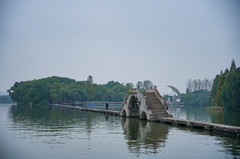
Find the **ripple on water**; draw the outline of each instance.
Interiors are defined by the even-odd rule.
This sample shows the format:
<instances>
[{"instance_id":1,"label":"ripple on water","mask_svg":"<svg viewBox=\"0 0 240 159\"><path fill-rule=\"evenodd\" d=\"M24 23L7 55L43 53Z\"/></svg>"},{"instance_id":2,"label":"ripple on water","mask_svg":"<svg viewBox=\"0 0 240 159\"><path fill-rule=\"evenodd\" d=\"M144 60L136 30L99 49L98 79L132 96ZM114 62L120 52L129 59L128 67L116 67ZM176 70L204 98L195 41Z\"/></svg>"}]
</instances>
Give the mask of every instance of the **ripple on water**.
<instances>
[{"instance_id":1,"label":"ripple on water","mask_svg":"<svg viewBox=\"0 0 240 159\"><path fill-rule=\"evenodd\" d=\"M0 118L2 119L1 113L9 114L0 122L0 126L7 132L6 137L10 143L14 143L3 151L14 151L18 153L22 152L22 158L31 158L40 156L35 158L125 158L180 158L220 158L239 158L240 154L240 144L238 140L228 137L212 133L206 132L202 130L191 129L158 123L146 122L135 119L120 118L113 116L107 116L103 114L99 114L90 112L83 112L70 109L56 108L58 109L50 109L47 107L26 109L24 108L11 108L9 113L0 109ZM27 151L29 156L24 156Z\"/></svg>"}]
</instances>

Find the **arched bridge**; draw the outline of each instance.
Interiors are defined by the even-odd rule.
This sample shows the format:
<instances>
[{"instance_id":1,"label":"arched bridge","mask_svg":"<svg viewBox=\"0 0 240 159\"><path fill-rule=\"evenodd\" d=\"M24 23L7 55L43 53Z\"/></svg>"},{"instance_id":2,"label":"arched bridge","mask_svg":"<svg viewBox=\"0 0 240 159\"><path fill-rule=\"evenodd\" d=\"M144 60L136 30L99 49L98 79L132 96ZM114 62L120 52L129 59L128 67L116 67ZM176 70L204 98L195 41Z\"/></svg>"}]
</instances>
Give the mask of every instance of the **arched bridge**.
<instances>
[{"instance_id":1,"label":"arched bridge","mask_svg":"<svg viewBox=\"0 0 240 159\"><path fill-rule=\"evenodd\" d=\"M120 116L133 117L152 121L156 120L161 117L172 117L171 113L168 110L168 108L163 99L163 98L158 91L156 85L154 89L147 89L145 93L140 92L139 88L135 89L131 89L130 93L126 97L123 105L120 112Z\"/></svg>"}]
</instances>

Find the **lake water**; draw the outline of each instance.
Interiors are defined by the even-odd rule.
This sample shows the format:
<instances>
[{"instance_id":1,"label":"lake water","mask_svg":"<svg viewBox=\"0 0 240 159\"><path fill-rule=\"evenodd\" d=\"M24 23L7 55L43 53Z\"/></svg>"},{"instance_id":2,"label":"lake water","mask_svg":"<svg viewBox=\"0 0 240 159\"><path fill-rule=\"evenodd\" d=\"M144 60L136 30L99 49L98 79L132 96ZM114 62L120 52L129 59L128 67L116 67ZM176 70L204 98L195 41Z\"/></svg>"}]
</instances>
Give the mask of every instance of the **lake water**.
<instances>
[{"instance_id":1,"label":"lake water","mask_svg":"<svg viewBox=\"0 0 240 159\"><path fill-rule=\"evenodd\" d=\"M199 159L211 159L240 158L240 142L236 137L232 137L221 134L200 130L174 126L158 123L142 121L135 119L121 118L92 112L88 112L67 108L51 106L44 106L32 107L22 106L0 105L0 159L45 159L49 158L54 159L77 159L82 158L91 159L112 158L116 159L151 158L165 158L169 159L178 158L190 159L194 158ZM171 109L175 117L195 120L200 119L206 121L214 122L214 114L209 113L200 108L195 110L199 115L190 114L191 107L185 108L173 108Z\"/></svg>"},{"instance_id":2,"label":"lake water","mask_svg":"<svg viewBox=\"0 0 240 159\"><path fill-rule=\"evenodd\" d=\"M206 107L202 107L186 106L183 108L177 108L177 107L173 105L169 105L171 113L172 113L175 118L184 119L188 120L201 121L213 123L223 124L227 125L240 126L240 112L230 112L224 111L226 112L220 111L214 111L206 110Z\"/></svg>"}]
</instances>

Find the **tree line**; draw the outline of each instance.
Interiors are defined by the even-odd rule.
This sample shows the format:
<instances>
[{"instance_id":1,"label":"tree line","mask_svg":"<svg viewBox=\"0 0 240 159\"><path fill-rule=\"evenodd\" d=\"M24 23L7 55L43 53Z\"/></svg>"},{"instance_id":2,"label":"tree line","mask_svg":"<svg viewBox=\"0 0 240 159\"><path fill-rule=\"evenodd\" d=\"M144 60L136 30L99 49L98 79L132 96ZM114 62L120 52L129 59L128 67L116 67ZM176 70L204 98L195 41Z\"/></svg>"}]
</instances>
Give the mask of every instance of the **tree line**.
<instances>
[{"instance_id":1,"label":"tree line","mask_svg":"<svg viewBox=\"0 0 240 159\"><path fill-rule=\"evenodd\" d=\"M226 110L235 111L240 111L240 70L239 66L237 69L234 59L233 59L231 63L230 69L226 68L224 72L222 71L212 80L205 79L201 80L200 79L190 80L187 82L187 86L186 93L181 93L180 98L181 102L188 106L218 106L222 107ZM165 94L166 99L170 99L170 101L174 101L174 97L170 98L172 96L166 96Z\"/></svg>"},{"instance_id":2,"label":"tree line","mask_svg":"<svg viewBox=\"0 0 240 159\"><path fill-rule=\"evenodd\" d=\"M189 79L188 83L187 81L187 86L186 93L187 93L200 90L206 90L211 91L212 86L213 82L213 81L206 78L202 79L204 80L199 79L191 80Z\"/></svg>"},{"instance_id":3,"label":"tree line","mask_svg":"<svg viewBox=\"0 0 240 159\"><path fill-rule=\"evenodd\" d=\"M185 94L181 94L181 102L185 104L185 105L192 106L208 106L208 104L207 100L210 94L211 89L213 84L213 81L206 78L202 79L204 80L199 79L191 80L189 78L189 81L187 83L186 93Z\"/></svg>"},{"instance_id":4,"label":"tree line","mask_svg":"<svg viewBox=\"0 0 240 159\"><path fill-rule=\"evenodd\" d=\"M210 92L212 84L212 80L208 80L207 78L202 79L204 80L199 79L191 80L189 79L187 83L186 93L180 93L178 89L177 88L173 86L169 86L177 95L172 96L168 95L164 95L165 99L168 100L174 104L183 104L187 106L206 106L208 105L207 100L210 94Z\"/></svg>"},{"instance_id":5,"label":"tree line","mask_svg":"<svg viewBox=\"0 0 240 159\"><path fill-rule=\"evenodd\" d=\"M76 101L122 101L127 94L130 86L121 84L118 82L110 81L106 84L97 84L93 83L93 79L90 75L86 81L76 81L73 79L62 77L58 77L54 76L52 77L44 78L36 80L17 82L8 90L9 95L13 101L24 104L32 103L34 104L45 103L60 102L58 103L69 102L73 103Z\"/></svg>"},{"instance_id":6,"label":"tree line","mask_svg":"<svg viewBox=\"0 0 240 159\"><path fill-rule=\"evenodd\" d=\"M210 105L214 105L224 107L224 109L229 110L236 111L240 111L240 70L239 66L237 69L235 62L233 58L230 69L230 71L227 67L223 74L223 71L220 72L220 74L217 74L214 80L212 88L208 101Z\"/></svg>"},{"instance_id":7,"label":"tree line","mask_svg":"<svg viewBox=\"0 0 240 159\"><path fill-rule=\"evenodd\" d=\"M199 90L198 90L190 92L186 92L186 94L181 94L181 102L185 104L183 105L190 106L208 106L207 100L210 94L210 91L208 90L201 89Z\"/></svg>"},{"instance_id":8,"label":"tree line","mask_svg":"<svg viewBox=\"0 0 240 159\"><path fill-rule=\"evenodd\" d=\"M146 80L142 81L138 81L136 84L136 87L140 89L140 90L145 91L147 89L153 89L154 87L153 83L151 83L153 82L149 80ZM126 85L132 88L134 88L135 86L133 83L129 82L126 84Z\"/></svg>"}]
</instances>

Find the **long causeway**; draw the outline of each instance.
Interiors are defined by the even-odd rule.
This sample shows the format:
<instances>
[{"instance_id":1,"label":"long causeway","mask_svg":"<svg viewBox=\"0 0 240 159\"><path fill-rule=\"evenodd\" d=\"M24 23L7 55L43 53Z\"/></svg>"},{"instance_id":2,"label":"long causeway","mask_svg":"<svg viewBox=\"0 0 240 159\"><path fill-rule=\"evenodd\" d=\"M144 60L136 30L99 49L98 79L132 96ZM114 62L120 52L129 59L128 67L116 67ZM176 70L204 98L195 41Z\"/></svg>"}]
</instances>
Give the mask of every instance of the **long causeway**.
<instances>
[{"instance_id":1,"label":"long causeway","mask_svg":"<svg viewBox=\"0 0 240 159\"><path fill-rule=\"evenodd\" d=\"M170 124L174 125L183 126L191 128L203 129L209 131L213 131L227 134L236 136L236 135L240 134L240 127L213 123L204 122L188 120L178 119L170 117L158 117L160 118L156 118L153 120L149 120L152 122L158 122ZM58 106L63 107L76 109L84 111L94 112L99 113L112 115L116 116L120 116L120 111L108 110L103 110L90 108L86 108L77 106L71 106L67 105L53 104L54 106Z\"/></svg>"},{"instance_id":2,"label":"long causeway","mask_svg":"<svg viewBox=\"0 0 240 159\"><path fill-rule=\"evenodd\" d=\"M59 106L63 107L76 109L84 111L87 111L100 113L112 115L119 116L119 111L109 110L103 110L91 108L86 108L78 106L72 106L66 105L56 104L52 104L55 106Z\"/></svg>"}]
</instances>

